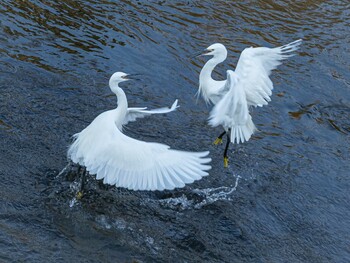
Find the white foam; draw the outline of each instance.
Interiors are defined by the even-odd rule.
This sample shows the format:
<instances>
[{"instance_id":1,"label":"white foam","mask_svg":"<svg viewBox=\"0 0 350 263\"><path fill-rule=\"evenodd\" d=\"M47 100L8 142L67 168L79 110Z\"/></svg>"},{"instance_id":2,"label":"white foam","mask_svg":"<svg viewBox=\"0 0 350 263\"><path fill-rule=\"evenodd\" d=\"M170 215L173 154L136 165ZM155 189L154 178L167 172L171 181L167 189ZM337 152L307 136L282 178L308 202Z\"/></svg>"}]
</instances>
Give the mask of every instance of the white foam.
<instances>
[{"instance_id":1,"label":"white foam","mask_svg":"<svg viewBox=\"0 0 350 263\"><path fill-rule=\"evenodd\" d=\"M191 192L198 195L201 199L197 201L193 198L189 199L186 194L181 195L183 196L173 198L169 198L158 200L160 204L168 208L179 210L195 209L199 209L206 205L222 200L231 201L231 197L234 192L237 188L240 176L236 176L236 180L234 186L223 186L215 188L197 189L193 189Z\"/></svg>"}]
</instances>

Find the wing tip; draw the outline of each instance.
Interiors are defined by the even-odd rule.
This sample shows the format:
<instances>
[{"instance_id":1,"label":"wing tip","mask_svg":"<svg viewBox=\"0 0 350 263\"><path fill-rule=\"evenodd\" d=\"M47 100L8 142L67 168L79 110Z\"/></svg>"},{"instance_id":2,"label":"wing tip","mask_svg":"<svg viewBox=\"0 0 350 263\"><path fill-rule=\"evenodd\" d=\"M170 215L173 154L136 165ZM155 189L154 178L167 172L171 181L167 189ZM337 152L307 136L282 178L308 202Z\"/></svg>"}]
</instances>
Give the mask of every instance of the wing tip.
<instances>
[{"instance_id":1,"label":"wing tip","mask_svg":"<svg viewBox=\"0 0 350 263\"><path fill-rule=\"evenodd\" d=\"M282 53L287 53L292 52L299 49L299 46L302 44L303 40L301 39L297 39L299 40L296 40L292 42L282 46L278 49L280 49Z\"/></svg>"},{"instance_id":2,"label":"wing tip","mask_svg":"<svg viewBox=\"0 0 350 263\"><path fill-rule=\"evenodd\" d=\"M178 99L176 99L172 105L170 109L170 110L174 110L180 107L178 104Z\"/></svg>"}]
</instances>

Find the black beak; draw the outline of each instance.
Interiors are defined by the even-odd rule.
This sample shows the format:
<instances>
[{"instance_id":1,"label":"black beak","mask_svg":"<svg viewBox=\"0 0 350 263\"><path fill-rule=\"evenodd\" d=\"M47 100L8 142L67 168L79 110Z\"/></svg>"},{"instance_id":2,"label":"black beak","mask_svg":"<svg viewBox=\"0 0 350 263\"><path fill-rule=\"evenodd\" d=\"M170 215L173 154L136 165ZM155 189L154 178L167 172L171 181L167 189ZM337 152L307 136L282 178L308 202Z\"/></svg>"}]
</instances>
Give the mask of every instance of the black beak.
<instances>
[{"instance_id":1,"label":"black beak","mask_svg":"<svg viewBox=\"0 0 350 263\"><path fill-rule=\"evenodd\" d=\"M141 76L141 74L127 74L126 76L122 77L123 79L130 80L130 79L133 80L141 80L137 77Z\"/></svg>"},{"instance_id":2,"label":"black beak","mask_svg":"<svg viewBox=\"0 0 350 263\"><path fill-rule=\"evenodd\" d=\"M204 49L204 50L194 53L191 58L196 58L197 57L206 55L207 53L212 51L213 50Z\"/></svg>"}]
</instances>

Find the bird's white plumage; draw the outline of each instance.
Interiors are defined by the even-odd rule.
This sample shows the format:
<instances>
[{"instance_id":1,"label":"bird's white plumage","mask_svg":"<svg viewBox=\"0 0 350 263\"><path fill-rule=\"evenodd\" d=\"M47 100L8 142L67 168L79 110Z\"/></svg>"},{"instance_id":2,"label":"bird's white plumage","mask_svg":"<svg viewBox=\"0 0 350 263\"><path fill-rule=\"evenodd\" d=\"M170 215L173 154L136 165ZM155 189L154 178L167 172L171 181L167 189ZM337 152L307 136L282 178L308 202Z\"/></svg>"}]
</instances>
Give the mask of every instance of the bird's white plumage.
<instances>
[{"instance_id":1,"label":"bird's white plumage","mask_svg":"<svg viewBox=\"0 0 350 263\"><path fill-rule=\"evenodd\" d=\"M277 68L281 61L293 55L292 52L297 50L303 40L298 40L283 46L274 48L261 47L244 49L239 58L235 71L227 71L227 80L219 81L212 79L211 74L216 65L224 61L228 55L225 46L219 43L213 44L207 48L208 53L204 54L213 56L204 66L201 71L199 79L199 92L206 102L211 102L215 105L210 114L209 122L213 127L222 125L227 132L231 128L231 142L241 143L248 140L256 129L251 119L249 112L249 106L260 106L267 105L272 94L273 84L269 76L272 70Z\"/></svg>"},{"instance_id":2,"label":"bird's white plumage","mask_svg":"<svg viewBox=\"0 0 350 263\"><path fill-rule=\"evenodd\" d=\"M272 70L277 68L277 66L281 64L283 60L293 55L290 52L297 50L302 41L298 40L281 47L271 48L264 47L250 48L244 49L240 56L235 72L239 79L243 81L243 86L246 93L248 105L259 106L267 105L269 101L271 101L270 97L272 94L273 84L269 77Z\"/></svg>"},{"instance_id":3,"label":"bird's white plumage","mask_svg":"<svg viewBox=\"0 0 350 263\"><path fill-rule=\"evenodd\" d=\"M127 111L126 115L124 119L123 125L125 125L130 122L136 121L136 119L141 118L154 114L163 114L168 113L175 110L175 109L179 107L178 104L178 100L175 100L173 104L170 108L166 107L151 110L147 110L147 107L139 108L128 108Z\"/></svg>"},{"instance_id":4,"label":"bird's white plumage","mask_svg":"<svg viewBox=\"0 0 350 263\"><path fill-rule=\"evenodd\" d=\"M160 143L149 143L131 138L122 133L122 125L137 118L157 113L165 113L173 111L177 108L177 99L174 103L171 108L162 108L148 111L146 108L127 108L127 102L125 94L118 85L119 82L124 81L117 78L115 83L110 81L111 90L118 96L118 108L104 112L99 115L82 131L74 135L74 141L68 151L68 157L74 162L86 167L90 174L96 174L96 179L103 179L104 183L127 188L133 190L156 190L173 189L177 187L182 187L186 184L200 179L204 176L208 175L207 171L211 168L208 164L211 160L207 156L210 152L189 152L173 150L168 146Z\"/></svg>"},{"instance_id":5,"label":"bird's white plumage","mask_svg":"<svg viewBox=\"0 0 350 263\"><path fill-rule=\"evenodd\" d=\"M227 70L227 80L225 84L225 87L228 91L226 95L215 105L210 114L209 123L214 127L221 125L226 128L231 128L230 141L238 143L248 141L255 130L256 129L249 112L245 91L241 80L237 78L236 74L231 70Z\"/></svg>"}]
</instances>

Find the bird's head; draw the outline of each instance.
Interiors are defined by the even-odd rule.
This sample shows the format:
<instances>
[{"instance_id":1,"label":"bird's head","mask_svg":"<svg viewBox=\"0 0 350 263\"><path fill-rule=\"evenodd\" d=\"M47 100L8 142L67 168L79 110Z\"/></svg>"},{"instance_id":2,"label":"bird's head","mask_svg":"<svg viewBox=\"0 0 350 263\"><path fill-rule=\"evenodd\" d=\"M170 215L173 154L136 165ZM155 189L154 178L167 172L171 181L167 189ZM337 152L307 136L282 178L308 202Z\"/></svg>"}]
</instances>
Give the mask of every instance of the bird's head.
<instances>
[{"instance_id":1,"label":"bird's head","mask_svg":"<svg viewBox=\"0 0 350 263\"><path fill-rule=\"evenodd\" d=\"M130 80L139 80L138 77L138 76L142 74L127 74L123 72L115 72L111 77L109 81L109 85L112 91L112 92L116 93L119 88L119 83Z\"/></svg>"},{"instance_id":2,"label":"bird's head","mask_svg":"<svg viewBox=\"0 0 350 263\"><path fill-rule=\"evenodd\" d=\"M227 56L227 51L224 45L220 43L216 43L211 45L202 52L201 55L221 56Z\"/></svg>"},{"instance_id":3,"label":"bird's head","mask_svg":"<svg viewBox=\"0 0 350 263\"><path fill-rule=\"evenodd\" d=\"M198 53L194 56L213 56L213 60L214 58L217 62L218 63L222 62L226 59L227 55L227 51L224 45L220 43L216 43L209 46L209 47Z\"/></svg>"},{"instance_id":4,"label":"bird's head","mask_svg":"<svg viewBox=\"0 0 350 263\"><path fill-rule=\"evenodd\" d=\"M113 86L118 86L119 83L129 80L128 76L130 75L123 72L115 72L111 77L109 81L109 85L112 87Z\"/></svg>"},{"instance_id":5,"label":"bird's head","mask_svg":"<svg viewBox=\"0 0 350 263\"><path fill-rule=\"evenodd\" d=\"M123 72L115 72L111 77L109 81L109 85L112 92L116 94L117 94L120 88L119 85L119 83L129 80L129 74L127 74Z\"/></svg>"}]
</instances>

